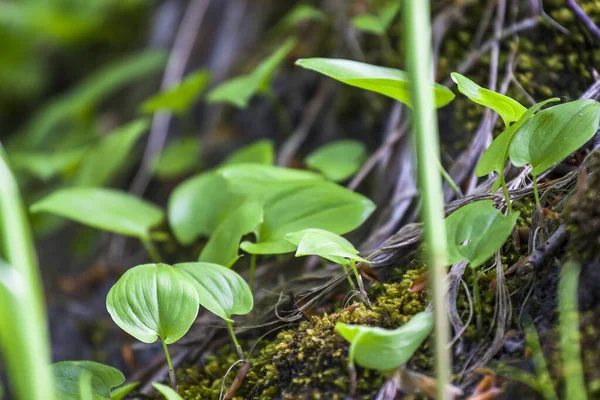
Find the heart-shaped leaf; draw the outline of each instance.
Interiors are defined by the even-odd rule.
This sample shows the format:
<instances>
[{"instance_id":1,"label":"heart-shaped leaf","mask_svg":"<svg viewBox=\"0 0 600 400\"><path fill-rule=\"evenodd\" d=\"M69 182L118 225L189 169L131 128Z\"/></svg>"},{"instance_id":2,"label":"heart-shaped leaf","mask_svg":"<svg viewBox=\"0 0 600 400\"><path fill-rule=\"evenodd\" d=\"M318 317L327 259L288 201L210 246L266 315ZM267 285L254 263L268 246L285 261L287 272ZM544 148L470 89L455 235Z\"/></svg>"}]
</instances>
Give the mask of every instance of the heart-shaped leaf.
<instances>
[{"instance_id":1,"label":"heart-shaped leaf","mask_svg":"<svg viewBox=\"0 0 600 400\"><path fill-rule=\"evenodd\" d=\"M315 71L349 85L376 92L388 96L411 107L411 101L409 89L409 78L407 73L400 70L363 63L349 60L339 59L317 58L310 58L296 60L296 65ZM439 84L434 84L434 95L436 107L441 107L449 103L455 96L449 88Z\"/></svg>"},{"instance_id":2,"label":"heart-shaped leaf","mask_svg":"<svg viewBox=\"0 0 600 400\"><path fill-rule=\"evenodd\" d=\"M359 252L350 242L341 236L321 229L306 229L296 232L290 233L285 236L285 239L297 246L296 257L311 255L317 255L338 264L343 265L349 264L349 260L368 263L369 261L358 256Z\"/></svg>"},{"instance_id":3,"label":"heart-shaped leaf","mask_svg":"<svg viewBox=\"0 0 600 400\"><path fill-rule=\"evenodd\" d=\"M519 167L529 164L533 167L531 174L537 176L558 163L577 150L593 137L600 125L600 103L593 100L579 100L555 106L540 112L533 117L516 132L509 148L509 156L512 163Z\"/></svg>"},{"instance_id":4,"label":"heart-shaped leaf","mask_svg":"<svg viewBox=\"0 0 600 400\"><path fill-rule=\"evenodd\" d=\"M80 166L75 179L76 186L102 186L110 182L128 161L132 161L132 152L137 141L144 134L148 128L149 124L148 120L136 120L115 130L109 134L105 136L96 144L86 152Z\"/></svg>"},{"instance_id":5,"label":"heart-shaped leaf","mask_svg":"<svg viewBox=\"0 0 600 400\"><path fill-rule=\"evenodd\" d=\"M296 247L285 238L288 233L310 228L321 229L338 234L344 234L360 226L375 209L375 205L367 198L338 185L330 182L319 180L306 180L297 182L276 183L265 190L263 207L264 219L259 229L257 237L257 243L244 242L240 245L243 250L253 254L279 254L295 251Z\"/></svg>"},{"instance_id":6,"label":"heart-shaped leaf","mask_svg":"<svg viewBox=\"0 0 600 400\"><path fill-rule=\"evenodd\" d=\"M107 309L115 323L122 329L144 343L154 343L159 336L165 344L170 344L175 342L185 335L197 316L199 300L195 285L173 267L165 264L146 264L137 266L127 271L108 292L106 303Z\"/></svg>"},{"instance_id":7,"label":"heart-shaped leaf","mask_svg":"<svg viewBox=\"0 0 600 400\"><path fill-rule=\"evenodd\" d=\"M227 321L231 321L231 315L244 315L250 312L253 307L253 298L252 293L248 285L239 274L232 270L223 266L211 263L197 262L191 263L183 263L174 265L174 268L187 277L193 284L197 292L200 304L214 314Z\"/></svg>"},{"instance_id":8,"label":"heart-shaped leaf","mask_svg":"<svg viewBox=\"0 0 600 400\"><path fill-rule=\"evenodd\" d=\"M124 235L142 238L148 238L151 228L160 224L164 218L164 213L159 207L136 197L125 192L110 189L90 188L68 188L59 190L42 199L31 206L31 212L47 212L57 215L100 229Z\"/></svg>"},{"instance_id":9,"label":"heart-shaped leaf","mask_svg":"<svg viewBox=\"0 0 600 400\"><path fill-rule=\"evenodd\" d=\"M171 388L170 387L159 383L155 382L151 384L155 389L163 395L166 400L183 400L183 398L176 392Z\"/></svg>"},{"instance_id":10,"label":"heart-shaped leaf","mask_svg":"<svg viewBox=\"0 0 600 400\"><path fill-rule=\"evenodd\" d=\"M345 181L357 172L366 160L367 156L366 148L362 142L355 140L339 140L326 145L309 154L306 159L307 166L320 172L328 179L335 182Z\"/></svg>"},{"instance_id":11,"label":"heart-shaped leaf","mask_svg":"<svg viewBox=\"0 0 600 400\"><path fill-rule=\"evenodd\" d=\"M246 108L250 100L257 92L263 93L268 91L272 77L280 64L284 61L286 56L296 45L297 40L290 38L274 52L271 56L260 63L250 74L236 77L221 84L209 92L206 99L210 103L224 102L229 103L239 108Z\"/></svg>"},{"instance_id":12,"label":"heart-shaped leaf","mask_svg":"<svg viewBox=\"0 0 600 400\"><path fill-rule=\"evenodd\" d=\"M349 361L352 366L355 361L364 368L386 371L394 370L408 361L433 330L433 316L431 312L422 312L415 315L404 325L394 330L382 329L383 328L336 323L336 329L350 344Z\"/></svg>"},{"instance_id":13,"label":"heart-shaped leaf","mask_svg":"<svg viewBox=\"0 0 600 400\"><path fill-rule=\"evenodd\" d=\"M210 236L227 216L242 203L243 197L232 194L228 187L228 182L221 176L212 172L206 172L187 179L172 192L168 204L168 217L170 225L177 240L184 245L190 244L199 236Z\"/></svg>"},{"instance_id":14,"label":"heart-shaped leaf","mask_svg":"<svg viewBox=\"0 0 600 400\"><path fill-rule=\"evenodd\" d=\"M111 389L121 385L125 382L125 377L120 371L112 367L102 364L90 361L63 361L51 365L51 369L54 377L56 392L56 398L62 400L80 400L80 378L83 373L89 373L91 377L91 387L92 395L94 400L107 400L111 399Z\"/></svg>"},{"instance_id":15,"label":"heart-shaped leaf","mask_svg":"<svg viewBox=\"0 0 600 400\"><path fill-rule=\"evenodd\" d=\"M217 228L211 236L208 242L200 254L199 261L216 263L217 264L228 265L238 257L238 252L240 241L243 235L255 231L259 225L263 220L262 204L258 201L249 201L244 203L237 209L230 214Z\"/></svg>"},{"instance_id":16,"label":"heart-shaped leaf","mask_svg":"<svg viewBox=\"0 0 600 400\"><path fill-rule=\"evenodd\" d=\"M173 141L154 159L153 172L155 176L164 179L172 179L186 174L198 168L200 164L200 141L195 137L184 137Z\"/></svg>"},{"instance_id":17,"label":"heart-shaped leaf","mask_svg":"<svg viewBox=\"0 0 600 400\"><path fill-rule=\"evenodd\" d=\"M511 122L516 121L528 110L514 99L504 95L482 87L461 74L455 72L450 75L457 85L460 92L476 103L492 109L498 113L505 123L507 128Z\"/></svg>"},{"instance_id":18,"label":"heart-shaped leaf","mask_svg":"<svg viewBox=\"0 0 600 400\"><path fill-rule=\"evenodd\" d=\"M323 180L323 176L308 171L279 167L270 165L252 164L245 164L226 165L218 170L218 174L227 180L229 189L233 192L246 195L255 194L271 186L277 182L304 181L311 180Z\"/></svg>"},{"instance_id":19,"label":"heart-shaped leaf","mask_svg":"<svg viewBox=\"0 0 600 400\"><path fill-rule=\"evenodd\" d=\"M557 98L552 98L545 101L538 103L530 108L513 124L504 130L491 144L483 155L478 164L476 170L476 175L481 177L495 171L499 174L503 172L504 167L508 158L509 147L515 133L520 129L522 125L530 119L540 108L549 103L561 100Z\"/></svg>"},{"instance_id":20,"label":"heart-shaped leaf","mask_svg":"<svg viewBox=\"0 0 600 400\"><path fill-rule=\"evenodd\" d=\"M200 70L191 73L186 76L184 80L173 86L150 98L143 103L141 108L144 113L151 114L159 111L170 111L181 116L187 112L207 85L210 78L210 73L206 70Z\"/></svg>"},{"instance_id":21,"label":"heart-shaped leaf","mask_svg":"<svg viewBox=\"0 0 600 400\"><path fill-rule=\"evenodd\" d=\"M274 160L274 151L273 142L270 140L258 140L238 150L228 157L223 163L223 165L228 165L246 163L272 165Z\"/></svg>"},{"instance_id":22,"label":"heart-shaped leaf","mask_svg":"<svg viewBox=\"0 0 600 400\"><path fill-rule=\"evenodd\" d=\"M472 269L481 265L491 258L496 251L501 248L512 232L519 216L519 212L515 212L505 216L493 206L493 200L483 200L470 203L458 209L445 219L448 250L448 262L452 264L462 261L468 261Z\"/></svg>"}]
</instances>

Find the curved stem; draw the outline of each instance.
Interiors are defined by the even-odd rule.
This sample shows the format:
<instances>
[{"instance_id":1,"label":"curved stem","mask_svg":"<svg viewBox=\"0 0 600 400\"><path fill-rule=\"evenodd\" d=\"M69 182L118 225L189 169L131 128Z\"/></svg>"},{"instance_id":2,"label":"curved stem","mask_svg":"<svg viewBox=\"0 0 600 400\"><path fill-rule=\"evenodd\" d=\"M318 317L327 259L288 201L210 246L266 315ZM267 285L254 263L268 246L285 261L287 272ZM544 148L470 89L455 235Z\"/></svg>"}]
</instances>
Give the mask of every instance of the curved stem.
<instances>
[{"instance_id":1,"label":"curved stem","mask_svg":"<svg viewBox=\"0 0 600 400\"><path fill-rule=\"evenodd\" d=\"M170 355L166 344L162 338L161 339L161 340L169 369L169 378L171 387L177 392L178 390L176 380L176 378Z\"/></svg>"},{"instance_id":2,"label":"curved stem","mask_svg":"<svg viewBox=\"0 0 600 400\"><path fill-rule=\"evenodd\" d=\"M156 263L160 263L162 262L162 258L156 247L155 247L151 238L149 237L143 237L145 238L141 238L142 243L146 249L151 260Z\"/></svg>"},{"instance_id":3,"label":"curved stem","mask_svg":"<svg viewBox=\"0 0 600 400\"><path fill-rule=\"evenodd\" d=\"M238 341L234 331L233 326L231 321L226 321L229 331L233 341L240 360L245 361L245 358L241 347Z\"/></svg>"},{"instance_id":4,"label":"curved stem","mask_svg":"<svg viewBox=\"0 0 600 400\"><path fill-rule=\"evenodd\" d=\"M499 173L499 177L501 184L503 192L509 213L512 213L513 211L510 199L509 193L507 188L505 179L503 171Z\"/></svg>"},{"instance_id":5,"label":"curved stem","mask_svg":"<svg viewBox=\"0 0 600 400\"><path fill-rule=\"evenodd\" d=\"M356 265L355 260L350 259L350 265L353 271L357 281L359 289L361 293L361 294L365 294L364 286L363 284L362 277L358 271L356 267Z\"/></svg>"},{"instance_id":6,"label":"curved stem","mask_svg":"<svg viewBox=\"0 0 600 400\"><path fill-rule=\"evenodd\" d=\"M356 287L352 279L351 278L348 274L348 269L346 265L345 264L341 264L342 267L352 288L354 288Z\"/></svg>"},{"instance_id":7,"label":"curved stem","mask_svg":"<svg viewBox=\"0 0 600 400\"><path fill-rule=\"evenodd\" d=\"M537 183L537 177L535 176L533 176L533 184L534 192L535 202L537 206L540 206L540 200Z\"/></svg>"}]
</instances>

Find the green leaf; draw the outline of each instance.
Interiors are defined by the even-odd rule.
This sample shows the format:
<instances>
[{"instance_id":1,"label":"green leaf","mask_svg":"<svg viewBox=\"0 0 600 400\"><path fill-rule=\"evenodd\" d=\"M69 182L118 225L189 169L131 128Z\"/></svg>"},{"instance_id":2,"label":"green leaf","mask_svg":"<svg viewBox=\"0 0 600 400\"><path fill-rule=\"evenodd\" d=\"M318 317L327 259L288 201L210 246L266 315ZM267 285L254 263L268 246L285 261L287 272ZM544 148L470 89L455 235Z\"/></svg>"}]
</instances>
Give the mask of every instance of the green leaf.
<instances>
[{"instance_id":1,"label":"green leaf","mask_svg":"<svg viewBox=\"0 0 600 400\"><path fill-rule=\"evenodd\" d=\"M189 263L182 263L174 265L174 268L189 279L193 284L197 293L200 304L214 314L227 321L231 321L231 315L244 315L250 312L253 307L253 298L252 293L248 285L239 274L232 270L223 266L217 264L201 262L191 262Z\"/></svg>"},{"instance_id":2,"label":"green leaf","mask_svg":"<svg viewBox=\"0 0 600 400\"><path fill-rule=\"evenodd\" d=\"M389 28L390 25L400 8L400 2L393 0L384 5L384 6L377 14L377 16L365 14L354 17L351 21L355 28L365 32L380 35L384 35Z\"/></svg>"},{"instance_id":3,"label":"green leaf","mask_svg":"<svg viewBox=\"0 0 600 400\"><path fill-rule=\"evenodd\" d=\"M80 400L80 379L82 374L87 373L91 375L91 389L94 400L100 400L111 399L110 393L112 389L125 383L125 376L118 370L112 367L102 364L90 361L63 361L51 365L53 375L56 386L56 398L62 400Z\"/></svg>"},{"instance_id":4,"label":"green leaf","mask_svg":"<svg viewBox=\"0 0 600 400\"><path fill-rule=\"evenodd\" d=\"M186 245L190 244L201 235L210 236L229 213L242 203L243 197L231 194L226 180L221 176L212 172L208 172L197 175L186 180L173 191L168 201L168 216L169 222L175 236L180 243Z\"/></svg>"},{"instance_id":5,"label":"green leaf","mask_svg":"<svg viewBox=\"0 0 600 400\"><path fill-rule=\"evenodd\" d=\"M579 100L555 106L540 112L530 119L514 136L509 148L509 156L512 163L518 167L530 164L533 168L531 175L537 176L558 163L582 146L594 136L600 124L600 103L593 100Z\"/></svg>"},{"instance_id":6,"label":"green leaf","mask_svg":"<svg viewBox=\"0 0 600 400\"><path fill-rule=\"evenodd\" d=\"M115 130L101 139L97 144L87 151L76 176L75 183L79 186L102 186L110 182L113 177L122 171L123 166L132 159L132 152L136 143L141 136L147 131L149 124L148 120L136 120Z\"/></svg>"},{"instance_id":7,"label":"green leaf","mask_svg":"<svg viewBox=\"0 0 600 400\"><path fill-rule=\"evenodd\" d=\"M83 158L87 149L83 147L74 149L50 152L24 151L19 151L11 152L10 159L12 166L16 172L23 172L29 175L40 179L46 181L60 174L63 174L76 168Z\"/></svg>"},{"instance_id":8,"label":"green leaf","mask_svg":"<svg viewBox=\"0 0 600 400\"><path fill-rule=\"evenodd\" d=\"M255 194L278 182L304 181L315 180L323 180L323 176L307 171L280 167L269 165L243 163L243 164L226 165L216 172L226 180L231 191L235 193L244 194Z\"/></svg>"},{"instance_id":9,"label":"green leaf","mask_svg":"<svg viewBox=\"0 0 600 400\"><path fill-rule=\"evenodd\" d=\"M409 88L409 78L406 72L400 70L372 65L355 61L340 59L316 58L296 60L296 65L315 71L349 85L376 92L392 98L411 107L411 102ZM442 85L436 83L434 86L434 94L436 107L441 107L449 103L455 96L450 89Z\"/></svg>"},{"instance_id":10,"label":"green leaf","mask_svg":"<svg viewBox=\"0 0 600 400\"><path fill-rule=\"evenodd\" d=\"M80 396L80 400L93 400L92 377L92 375L87 371L83 371L80 376L79 385Z\"/></svg>"},{"instance_id":11,"label":"green leaf","mask_svg":"<svg viewBox=\"0 0 600 400\"><path fill-rule=\"evenodd\" d=\"M154 175L163 179L172 179L187 174L200 166L200 153L201 145L198 137L184 137L172 141L155 159L153 169Z\"/></svg>"},{"instance_id":12,"label":"green leaf","mask_svg":"<svg viewBox=\"0 0 600 400\"><path fill-rule=\"evenodd\" d=\"M305 229L297 232L288 233L285 237L287 240L297 246L296 257L311 255L317 255L328 260L341 265L349 264L349 260L369 263L369 261L359 256L359 251L347 240L341 236L321 229Z\"/></svg>"},{"instance_id":13,"label":"green leaf","mask_svg":"<svg viewBox=\"0 0 600 400\"><path fill-rule=\"evenodd\" d=\"M40 212L47 212L57 215L100 229L132 237L147 238L152 227L159 225L164 220L164 213L159 207L136 197L126 192L109 189L91 188L69 188L59 190L42 199L31 206L31 211L35 213Z\"/></svg>"},{"instance_id":14,"label":"green leaf","mask_svg":"<svg viewBox=\"0 0 600 400\"><path fill-rule=\"evenodd\" d=\"M451 76L454 82L457 83L459 91L476 103L492 109L498 113L503 120L507 128L510 123L518 120L527 110L527 109L514 99L499 93L481 87L474 82L459 73L453 72Z\"/></svg>"},{"instance_id":15,"label":"green leaf","mask_svg":"<svg viewBox=\"0 0 600 400\"><path fill-rule=\"evenodd\" d=\"M448 263L453 264L460 261L468 261L472 269L481 265L491 258L496 251L501 248L510 235L519 216L519 211L505 216L493 206L493 200L483 200L470 203L458 209L445 219L448 250Z\"/></svg>"},{"instance_id":16,"label":"green leaf","mask_svg":"<svg viewBox=\"0 0 600 400\"><path fill-rule=\"evenodd\" d=\"M301 23L308 21L321 21L326 19L326 14L314 7L306 4L301 4L293 8L288 14L286 14L283 18L281 22L283 26L289 27Z\"/></svg>"},{"instance_id":17,"label":"green leaf","mask_svg":"<svg viewBox=\"0 0 600 400\"><path fill-rule=\"evenodd\" d=\"M166 400L183 400L183 398L176 392L171 388L170 387L159 383L155 382L151 384L154 388L164 396Z\"/></svg>"},{"instance_id":18,"label":"green leaf","mask_svg":"<svg viewBox=\"0 0 600 400\"><path fill-rule=\"evenodd\" d=\"M139 382L132 382L111 390L111 400L121 400L123 399L141 383Z\"/></svg>"},{"instance_id":19,"label":"green leaf","mask_svg":"<svg viewBox=\"0 0 600 400\"><path fill-rule=\"evenodd\" d=\"M433 328L433 316L431 312L421 312L416 314L404 325L394 330L383 329L378 327L374 327L336 323L336 331L340 334L350 343L349 361L352 366L355 360L361 367L383 371L388 371L396 369L408 361L429 335Z\"/></svg>"},{"instance_id":20,"label":"green leaf","mask_svg":"<svg viewBox=\"0 0 600 400\"><path fill-rule=\"evenodd\" d=\"M145 101L141 106L142 112L150 114L160 111L170 111L181 116L187 112L207 85L210 78L210 73L206 70L202 69L188 74L182 81L175 85L170 87Z\"/></svg>"},{"instance_id":21,"label":"green leaf","mask_svg":"<svg viewBox=\"0 0 600 400\"><path fill-rule=\"evenodd\" d=\"M113 320L120 328L144 343L154 343L159 336L165 344L174 343L186 334L197 316L199 306L198 295L193 283L173 267L165 264L143 264L135 267L127 271L115 284L108 293L106 303L107 309Z\"/></svg>"},{"instance_id":22,"label":"green leaf","mask_svg":"<svg viewBox=\"0 0 600 400\"><path fill-rule=\"evenodd\" d=\"M262 93L269 90L270 82L275 72L290 51L295 47L297 42L295 38L290 38L282 45L269 57L261 62L250 74L236 77L221 84L209 92L207 96L208 103L226 102L242 109L247 107L250 100L256 93Z\"/></svg>"},{"instance_id":23,"label":"green leaf","mask_svg":"<svg viewBox=\"0 0 600 400\"><path fill-rule=\"evenodd\" d=\"M263 220L263 214L261 202L256 201L250 201L244 203L227 217L217 228L211 236L208 242L200 254L199 261L216 263L217 264L228 265L238 257L238 251L241 238L246 234L255 231L259 225Z\"/></svg>"},{"instance_id":24,"label":"green leaf","mask_svg":"<svg viewBox=\"0 0 600 400\"><path fill-rule=\"evenodd\" d=\"M242 242L241 247L244 251L254 254L279 254L295 251L296 247L286 239L286 234L309 228L321 229L338 234L344 234L360 226L375 209L375 205L367 198L331 182L315 180L277 183L265 190L263 208L264 220L259 229L257 237L257 243Z\"/></svg>"},{"instance_id":25,"label":"green leaf","mask_svg":"<svg viewBox=\"0 0 600 400\"><path fill-rule=\"evenodd\" d=\"M362 142L355 140L339 140L324 146L309 154L306 159L307 166L320 172L328 179L336 182L345 181L357 172L366 160L367 156L366 148Z\"/></svg>"},{"instance_id":26,"label":"green leaf","mask_svg":"<svg viewBox=\"0 0 600 400\"><path fill-rule=\"evenodd\" d=\"M483 155L478 164L476 170L476 175L480 177L495 171L499 174L503 172L504 167L508 158L509 146L515 133L520 129L522 125L530 119L540 108L549 103L561 100L557 98L552 98L539 103L530 108L513 124L504 130L491 144Z\"/></svg>"},{"instance_id":27,"label":"green leaf","mask_svg":"<svg viewBox=\"0 0 600 400\"><path fill-rule=\"evenodd\" d=\"M264 139L256 141L251 144L241 148L229 156L223 163L223 165L227 165L247 163L270 165L272 165L274 161L274 150L273 141Z\"/></svg>"}]
</instances>

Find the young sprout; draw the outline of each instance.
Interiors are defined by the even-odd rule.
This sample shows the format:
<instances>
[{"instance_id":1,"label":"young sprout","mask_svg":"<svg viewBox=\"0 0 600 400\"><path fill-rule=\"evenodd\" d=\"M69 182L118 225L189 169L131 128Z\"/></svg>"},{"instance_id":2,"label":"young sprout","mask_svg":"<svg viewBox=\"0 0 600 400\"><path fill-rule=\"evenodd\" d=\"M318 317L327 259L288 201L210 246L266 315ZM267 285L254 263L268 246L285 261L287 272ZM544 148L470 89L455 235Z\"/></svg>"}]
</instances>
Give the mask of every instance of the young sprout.
<instances>
[{"instance_id":1,"label":"young sprout","mask_svg":"<svg viewBox=\"0 0 600 400\"><path fill-rule=\"evenodd\" d=\"M500 249L508 238L513 230L520 213L516 212L505 216L493 206L493 200L484 200L470 203L458 209L445 219L448 254L448 263L452 264L462 261L468 261L474 275L474 294L477 317L477 326L480 332L482 328L482 315L478 279L475 270L492 257L494 253Z\"/></svg>"},{"instance_id":2,"label":"young sprout","mask_svg":"<svg viewBox=\"0 0 600 400\"><path fill-rule=\"evenodd\" d=\"M199 298L195 285L176 269L166 264L145 264L130 269L118 280L108 293L106 303L107 309L113 320L120 328L144 343L153 343L160 337L169 368L169 375L171 386L177 391L175 374L167 345L175 342L185 335L196 318L199 307Z\"/></svg>"},{"instance_id":3,"label":"young sprout","mask_svg":"<svg viewBox=\"0 0 600 400\"><path fill-rule=\"evenodd\" d=\"M64 361L55 363L50 366L54 379L56 395L56 399L67 400L78 400L85 398L83 394L88 395L89 398L98 399L107 399L117 400L116 396L125 395L121 389L128 387L130 392L135 386L129 385L121 386L125 381L125 376L118 370L112 367L92 361Z\"/></svg>"},{"instance_id":4,"label":"young sprout","mask_svg":"<svg viewBox=\"0 0 600 400\"><path fill-rule=\"evenodd\" d=\"M361 276L356 266L356 261L360 262L369 263L369 261L359 256L359 251L355 249L353 245L344 238L331 232L319 229L307 229L290 233L285 236L285 239L297 246L296 257L311 255L316 255L326 259L342 266L347 275L347 266L351 267L357 281L361 295L366 299L366 293ZM353 288L354 285L349 276L348 278Z\"/></svg>"},{"instance_id":5,"label":"young sprout","mask_svg":"<svg viewBox=\"0 0 600 400\"><path fill-rule=\"evenodd\" d=\"M244 315L253 310L253 297L250 288L241 276L231 269L216 264L201 262L190 262L173 265L173 268L188 279L196 290L199 304L214 314L226 321L228 329L237 352L241 360L245 360L244 354L234 333L232 315Z\"/></svg>"}]
</instances>

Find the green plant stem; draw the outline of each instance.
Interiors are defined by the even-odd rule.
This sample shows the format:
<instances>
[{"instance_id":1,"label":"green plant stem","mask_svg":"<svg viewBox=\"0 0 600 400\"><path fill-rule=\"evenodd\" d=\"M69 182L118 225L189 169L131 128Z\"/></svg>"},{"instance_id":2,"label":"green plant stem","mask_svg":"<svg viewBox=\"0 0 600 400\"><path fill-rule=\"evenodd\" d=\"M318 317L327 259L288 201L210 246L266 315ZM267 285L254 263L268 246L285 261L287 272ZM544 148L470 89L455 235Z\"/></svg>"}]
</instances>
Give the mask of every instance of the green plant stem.
<instances>
[{"instance_id":1,"label":"green plant stem","mask_svg":"<svg viewBox=\"0 0 600 400\"><path fill-rule=\"evenodd\" d=\"M172 387L177 393L178 389L176 381L176 377L169 351L168 350L167 346L163 339L161 337L161 340L163 348L166 358L169 370L169 379L171 387Z\"/></svg>"},{"instance_id":2,"label":"green plant stem","mask_svg":"<svg viewBox=\"0 0 600 400\"><path fill-rule=\"evenodd\" d=\"M480 293L479 286L479 276L478 272L474 269L472 269L473 277L473 284L474 298L476 317L476 326L479 333L483 333L483 323L482 306Z\"/></svg>"},{"instance_id":3,"label":"green plant stem","mask_svg":"<svg viewBox=\"0 0 600 400\"><path fill-rule=\"evenodd\" d=\"M501 184L501 185L509 213L512 213L513 211L510 199L510 197L503 172L501 172L499 177Z\"/></svg>"},{"instance_id":4,"label":"green plant stem","mask_svg":"<svg viewBox=\"0 0 600 400\"><path fill-rule=\"evenodd\" d=\"M451 367L451 360L447 346L450 337L447 306L448 302L446 276L447 252L442 184L438 166L439 148L437 118L433 96L433 80L431 43L430 4L429 0L404 0L402 9L407 45L407 63L411 80L411 97L414 111L415 137L419 182L422 198L425 241L427 245L427 256L432 279L432 295L434 307L437 392L437 400L447 399L445 387L449 382Z\"/></svg>"},{"instance_id":5,"label":"green plant stem","mask_svg":"<svg viewBox=\"0 0 600 400\"><path fill-rule=\"evenodd\" d=\"M345 264L341 264L341 265L352 288L354 288L356 287L353 281L349 275L348 274L348 269L346 265Z\"/></svg>"},{"instance_id":6,"label":"green plant stem","mask_svg":"<svg viewBox=\"0 0 600 400\"><path fill-rule=\"evenodd\" d=\"M439 160L438 158L437 161L439 168L441 174L444 179L453 190L456 194L459 197L463 197L463 194L450 175L443 166Z\"/></svg>"},{"instance_id":7,"label":"green plant stem","mask_svg":"<svg viewBox=\"0 0 600 400\"><path fill-rule=\"evenodd\" d=\"M537 176L533 176L533 182L534 194L535 202L538 207L540 207L540 200L537 183Z\"/></svg>"},{"instance_id":8,"label":"green plant stem","mask_svg":"<svg viewBox=\"0 0 600 400\"><path fill-rule=\"evenodd\" d=\"M356 267L356 265L355 260L350 260L350 265L353 271L358 284L359 289L361 293L362 294L366 294L366 291L365 291L363 282L362 277L358 271Z\"/></svg>"},{"instance_id":9,"label":"green plant stem","mask_svg":"<svg viewBox=\"0 0 600 400\"><path fill-rule=\"evenodd\" d=\"M142 238L141 240L151 260L156 263L160 263L162 262L162 258L161 256L150 237L145 237L147 238Z\"/></svg>"},{"instance_id":10,"label":"green plant stem","mask_svg":"<svg viewBox=\"0 0 600 400\"><path fill-rule=\"evenodd\" d=\"M256 254L252 254L250 260L249 284L252 294L254 294L255 290L255 272L257 259L257 255Z\"/></svg>"},{"instance_id":11,"label":"green plant stem","mask_svg":"<svg viewBox=\"0 0 600 400\"><path fill-rule=\"evenodd\" d=\"M523 327L526 334L526 341L527 345L531 350L531 357L536 375L535 380L537 389L543 396L544 400L558 400L548 368L535 326L529 315L524 317ZM572 398L568 396L564 398ZM574 327L570 327L571 330Z\"/></svg>"},{"instance_id":12,"label":"green plant stem","mask_svg":"<svg viewBox=\"0 0 600 400\"><path fill-rule=\"evenodd\" d=\"M242 361L246 361L245 360L244 354L235 334L233 327L233 325L231 321L226 321L229 331L239 357Z\"/></svg>"}]
</instances>

